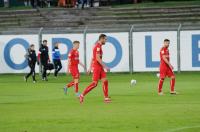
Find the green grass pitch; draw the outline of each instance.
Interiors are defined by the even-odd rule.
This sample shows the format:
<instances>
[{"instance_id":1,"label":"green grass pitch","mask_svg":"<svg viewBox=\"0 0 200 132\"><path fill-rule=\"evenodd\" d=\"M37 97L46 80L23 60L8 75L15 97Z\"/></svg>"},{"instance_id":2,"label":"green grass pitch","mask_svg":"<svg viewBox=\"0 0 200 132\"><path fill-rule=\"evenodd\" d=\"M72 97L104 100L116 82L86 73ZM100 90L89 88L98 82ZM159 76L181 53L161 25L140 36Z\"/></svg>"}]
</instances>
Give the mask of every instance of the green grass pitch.
<instances>
[{"instance_id":1,"label":"green grass pitch","mask_svg":"<svg viewBox=\"0 0 200 132\"><path fill-rule=\"evenodd\" d=\"M169 94L169 79L165 79L164 88L165 96L157 96L157 85L158 79L155 73L136 73L132 75L128 74L117 73L108 75L110 95L112 99L112 103L108 104L103 103L103 94L100 82L98 87L91 92L85 97L85 101L83 105L80 105L78 99L75 97L73 89L70 89L68 95L65 96L62 89L66 82L71 80L70 76L61 75L55 80L51 75L48 82L43 82L38 79L38 83L32 84L31 77L26 84L23 80L23 75L0 75L0 132L200 132L200 72L184 72L180 74L176 74L176 89L180 94L176 96ZM91 76L82 75L80 82L80 92L91 82ZM130 86L130 79L137 79L137 85L133 87Z\"/></svg>"}]
</instances>

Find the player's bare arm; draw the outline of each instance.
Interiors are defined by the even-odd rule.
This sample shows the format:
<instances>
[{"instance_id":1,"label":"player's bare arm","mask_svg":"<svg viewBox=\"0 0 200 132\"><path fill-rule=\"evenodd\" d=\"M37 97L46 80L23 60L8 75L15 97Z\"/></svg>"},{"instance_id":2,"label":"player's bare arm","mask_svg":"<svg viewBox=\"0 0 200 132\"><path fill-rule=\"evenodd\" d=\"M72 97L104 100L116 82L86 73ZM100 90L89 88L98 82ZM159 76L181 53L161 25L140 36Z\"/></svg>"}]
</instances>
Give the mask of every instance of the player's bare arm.
<instances>
[{"instance_id":1,"label":"player's bare arm","mask_svg":"<svg viewBox=\"0 0 200 132\"><path fill-rule=\"evenodd\" d=\"M69 68L71 65L71 59L68 59L67 71L66 71L68 75L69 71L70 73Z\"/></svg>"},{"instance_id":2,"label":"player's bare arm","mask_svg":"<svg viewBox=\"0 0 200 132\"><path fill-rule=\"evenodd\" d=\"M100 54L96 54L96 58L100 65L101 64L108 72L109 69L103 62L100 56Z\"/></svg>"},{"instance_id":3,"label":"player's bare arm","mask_svg":"<svg viewBox=\"0 0 200 132\"><path fill-rule=\"evenodd\" d=\"M173 69L173 67L169 61L168 60L166 55L163 55L162 57L165 63L172 69Z\"/></svg>"},{"instance_id":4,"label":"player's bare arm","mask_svg":"<svg viewBox=\"0 0 200 132\"><path fill-rule=\"evenodd\" d=\"M87 72L88 74L88 76L91 72L92 68L93 57L92 59L91 57L90 66Z\"/></svg>"},{"instance_id":5,"label":"player's bare arm","mask_svg":"<svg viewBox=\"0 0 200 132\"><path fill-rule=\"evenodd\" d=\"M85 65L81 62L79 62L79 66L80 65L85 69L86 68Z\"/></svg>"}]
</instances>

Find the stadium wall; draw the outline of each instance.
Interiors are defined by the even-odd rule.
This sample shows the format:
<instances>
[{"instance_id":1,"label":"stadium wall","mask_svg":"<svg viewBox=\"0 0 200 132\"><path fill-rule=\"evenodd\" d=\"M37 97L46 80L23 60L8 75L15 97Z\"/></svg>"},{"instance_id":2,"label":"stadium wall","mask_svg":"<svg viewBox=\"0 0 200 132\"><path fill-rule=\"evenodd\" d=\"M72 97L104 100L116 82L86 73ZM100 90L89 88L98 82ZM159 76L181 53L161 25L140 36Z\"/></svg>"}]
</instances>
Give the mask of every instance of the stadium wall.
<instances>
[{"instance_id":1,"label":"stadium wall","mask_svg":"<svg viewBox=\"0 0 200 132\"><path fill-rule=\"evenodd\" d=\"M108 36L108 40L107 44L103 47L104 53L103 61L111 68L111 72L133 72L141 72L158 71L159 63L159 51L162 45L164 39L167 38L171 40L170 51L171 61L175 68L175 71L196 71L200 70L200 31L180 31L180 34L176 31L162 31L157 32L134 32L130 33L126 32L106 33ZM0 35L0 73L25 73L29 71L27 64L27 62L24 57L26 50L30 44L36 44L36 52L39 48L39 42L40 38L38 34L33 35ZM69 51L72 47L72 43L74 40L78 40L81 42L80 49L80 60L86 63L87 67L89 65L92 53L92 48L95 42L97 41L99 33L88 33L85 35L81 33L76 33L74 34L42 34L42 39L48 40L50 54L50 58L52 58L51 54L52 48L55 42L61 42L60 48L62 56L62 61L63 67L62 72L66 72L67 55ZM35 71L39 72L39 67L37 66ZM83 68L79 70L83 73ZM177 57L180 56L180 59Z\"/></svg>"}]
</instances>

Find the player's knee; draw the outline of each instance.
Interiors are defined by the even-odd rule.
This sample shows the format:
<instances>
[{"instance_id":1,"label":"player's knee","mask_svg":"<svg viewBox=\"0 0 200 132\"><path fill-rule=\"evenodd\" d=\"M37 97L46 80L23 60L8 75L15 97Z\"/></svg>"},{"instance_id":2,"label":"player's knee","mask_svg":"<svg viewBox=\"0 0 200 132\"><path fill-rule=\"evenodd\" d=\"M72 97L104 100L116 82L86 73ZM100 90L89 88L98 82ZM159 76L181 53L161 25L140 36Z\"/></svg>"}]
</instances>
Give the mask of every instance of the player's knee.
<instances>
[{"instance_id":1,"label":"player's knee","mask_svg":"<svg viewBox=\"0 0 200 132\"><path fill-rule=\"evenodd\" d=\"M101 81L103 82L107 81L107 78L102 78Z\"/></svg>"},{"instance_id":2,"label":"player's knee","mask_svg":"<svg viewBox=\"0 0 200 132\"><path fill-rule=\"evenodd\" d=\"M95 87L96 87L98 83L98 81L93 81L94 88Z\"/></svg>"},{"instance_id":3,"label":"player's knee","mask_svg":"<svg viewBox=\"0 0 200 132\"><path fill-rule=\"evenodd\" d=\"M74 79L74 83L79 83L79 79Z\"/></svg>"},{"instance_id":4,"label":"player's knee","mask_svg":"<svg viewBox=\"0 0 200 132\"><path fill-rule=\"evenodd\" d=\"M164 81L164 78L160 78L161 81Z\"/></svg>"},{"instance_id":5,"label":"player's knee","mask_svg":"<svg viewBox=\"0 0 200 132\"><path fill-rule=\"evenodd\" d=\"M175 76L172 76L171 79L175 79Z\"/></svg>"},{"instance_id":6,"label":"player's knee","mask_svg":"<svg viewBox=\"0 0 200 132\"><path fill-rule=\"evenodd\" d=\"M108 83L108 80L106 79L103 81L102 82L104 83Z\"/></svg>"}]
</instances>

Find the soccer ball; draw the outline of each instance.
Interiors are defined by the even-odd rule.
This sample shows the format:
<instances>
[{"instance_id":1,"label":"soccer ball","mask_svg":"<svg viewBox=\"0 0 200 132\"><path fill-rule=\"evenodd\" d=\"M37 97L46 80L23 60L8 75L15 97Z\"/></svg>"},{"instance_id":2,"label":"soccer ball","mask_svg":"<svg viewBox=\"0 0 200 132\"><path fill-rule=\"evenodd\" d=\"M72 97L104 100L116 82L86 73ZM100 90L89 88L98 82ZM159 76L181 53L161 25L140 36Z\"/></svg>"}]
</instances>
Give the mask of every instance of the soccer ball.
<instances>
[{"instance_id":1,"label":"soccer ball","mask_svg":"<svg viewBox=\"0 0 200 132\"><path fill-rule=\"evenodd\" d=\"M159 78L160 77L160 73L158 73L155 75Z\"/></svg>"},{"instance_id":2,"label":"soccer ball","mask_svg":"<svg viewBox=\"0 0 200 132\"><path fill-rule=\"evenodd\" d=\"M131 86L132 86L136 85L137 81L133 79L131 81Z\"/></svg>"}]
</instances>

